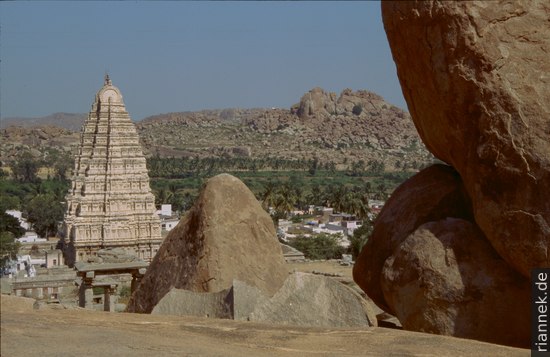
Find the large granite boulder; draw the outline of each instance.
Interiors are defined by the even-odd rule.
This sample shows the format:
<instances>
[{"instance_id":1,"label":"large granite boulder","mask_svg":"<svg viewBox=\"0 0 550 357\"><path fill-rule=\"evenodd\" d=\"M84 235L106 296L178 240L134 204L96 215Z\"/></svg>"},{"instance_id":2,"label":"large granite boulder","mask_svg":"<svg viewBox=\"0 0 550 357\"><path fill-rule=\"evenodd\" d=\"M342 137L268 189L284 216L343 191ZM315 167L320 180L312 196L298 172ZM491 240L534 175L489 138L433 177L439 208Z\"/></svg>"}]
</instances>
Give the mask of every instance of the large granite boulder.
<instances>
[{"instance_id":1,"label":"large granite boulder","mask_svg":"<svg viewBox=\"0 0 550 357\"><path fill-rule=\"evenodd\" d=\"M438 164L423 170L398 187L386 203L375 221L373 232L357 259L353 269L353 277L356 282L379 307L395 315L393 308L385 300L380 283L380 279L384 263L410 234L423 224L431 221L435 221L449 217L461 218L471 220L471 209L470 204L461 182L460 177L452 167Z\"/></svg>"},{"instance_id":2,"label":"large granite boulder","mask_svg":"<svg viewBox=\"0 0 550 357\"><path fill-rule=\"evenodd\" d=\"M336 93L326 92L321 88L317 87L311 90L302 97L297 110L297 114L302 118L306 118L314 116L327 116L331 114L336 114L336 105L337 97Z\"/></svg>"},{"instance_id":3,"label":"large granite boulder","mask_svg":"<svg viewBox=\"0 0 550 357\"><path fill-rule=\"evenodd\" d=\"M550 52L550 2L544 1L518 0L514 1L402 1L382 2L383 21L405 98L418 131L427 148L437 157L456 168L472 201L475 220L501 257L527 278L533 267L550 267L550 75L550 62L547 57Z\"/></svg>"},{"instance_id":4,"label":"large granite boulder","mask_svg":"<svg viewBox=\"0 0 550 357\"><path fill-rule=\"evenodd\" d=\"M418 228L402 242L393 255L386 260L382 274L381 283L385 298L392 307L405 329L470 338L496 343L528 348L530 340L530 296L529 281L513 269L499 257L477 226L462 219L449 218L424 224Z\"/></svg>"},{"instance_id":5,"label":"large granite boulder","mask_svg":"<svg viewBox=\"0 0 550 357\"><path fill-rule=\"evenodd\" d=\"M235 279L257 288L269 296L273 295L281 286L288 274L272 220L263 209L253 194L239 179L227 174L222 174L208 180L194 205L176 227L169 232L143 279L129 301L128 311L149 313L163 296L173 288L184 289L196 292L216 292L230 287Z\"/></svg>"}]
</instances>

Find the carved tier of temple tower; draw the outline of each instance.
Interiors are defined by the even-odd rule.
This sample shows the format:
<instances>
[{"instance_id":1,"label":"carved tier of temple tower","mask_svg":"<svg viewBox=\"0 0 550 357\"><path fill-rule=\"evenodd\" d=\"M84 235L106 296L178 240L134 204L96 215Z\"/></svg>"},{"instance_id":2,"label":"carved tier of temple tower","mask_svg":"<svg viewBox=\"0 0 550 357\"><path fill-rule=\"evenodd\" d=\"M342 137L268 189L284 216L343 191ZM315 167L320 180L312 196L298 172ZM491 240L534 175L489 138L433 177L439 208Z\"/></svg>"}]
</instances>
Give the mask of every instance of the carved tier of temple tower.
<instances>
[{"instance_id":1,"label":"carved tier of temple tower","mask_svg":"<svg viewBox=\"0 0 550 357\"><path fill-rule=\"evenodd\" d=\"M81 131L80 143L75 158L75 167L69 192L67 196L67 210L64 221L66 260L69 265L96 255L99 249L110 248L122 248L128 252L146 261L150 261L160 246L161 240L160 221L156 213L154 198L150 188L146 162L138 139L138 135L123 102L122 96L118 88L112 85L111 80L106 75L104 85L97 93L90 113Z\"/></svg>"}]
</instances>

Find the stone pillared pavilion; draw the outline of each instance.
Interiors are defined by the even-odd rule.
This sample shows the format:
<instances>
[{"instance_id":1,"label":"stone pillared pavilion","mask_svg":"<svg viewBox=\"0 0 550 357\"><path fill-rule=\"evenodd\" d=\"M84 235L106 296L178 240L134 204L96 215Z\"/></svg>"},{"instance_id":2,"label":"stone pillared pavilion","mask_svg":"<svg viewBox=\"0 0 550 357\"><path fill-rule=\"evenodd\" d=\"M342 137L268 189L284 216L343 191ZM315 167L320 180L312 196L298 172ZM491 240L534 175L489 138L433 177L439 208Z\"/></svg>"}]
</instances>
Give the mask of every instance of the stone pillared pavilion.
<instances>
[{"instance_id":1,"label":"stone pillared pavilion","mask_svg":"<svg viewBox=\"0 0 550 357\"><path fill-rule=\"evenodd\" d=\"M139 141L137 131L126 110L120 90L113 85L108 75L106 75L104 85L97 93L91 110L81 131L80 141L75 158L75 165L70 189L66 197L67 207L63 226L66 263L71 266L76 262L85 261L97 255L97 250L109 248L122 248L128 253L147 261L151 261L161 244L161 231L160 220L156 213L155 200L150 188L146 162Z\"/></svg>"}]
</instances>

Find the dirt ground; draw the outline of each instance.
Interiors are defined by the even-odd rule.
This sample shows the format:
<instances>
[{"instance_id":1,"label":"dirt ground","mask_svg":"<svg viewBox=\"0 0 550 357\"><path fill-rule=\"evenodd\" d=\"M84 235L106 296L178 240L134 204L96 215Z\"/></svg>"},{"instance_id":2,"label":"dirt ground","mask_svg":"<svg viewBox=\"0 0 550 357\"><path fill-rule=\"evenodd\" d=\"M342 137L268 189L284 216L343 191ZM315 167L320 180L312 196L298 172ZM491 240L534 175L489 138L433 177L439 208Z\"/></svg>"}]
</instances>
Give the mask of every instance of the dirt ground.
<instances>
[{"instance_id":1,"label":"dirt ground","mask_svg":"<svg viewBox=\"0 0 550 357\"><path fill-rule=\"evenodd\" d=\"M316 272L330 274L339 274L343 277L352 279L352 272L353 266L341 266L337 261L333 260L334 261L322 261L300 262L287 263L290 272L296 271L301 272L305 272L309 273Z\"/></svg>"},{"instance_id":2,"label":"dirt ground","mask_svg":"<svg viewBox=\"0 0 550 357\"><path fill-rule=\"evenodd\" d=\"M529 351L468 340L382 328L348 329L333 329L309 328L191 317L179 317L137 314L100 312L83 309L65 309L59 305L47 305L37 310L33 308L33 299L1 295L1 336L0 353L2 357L34 356L73 356L77 357L100 356L224 356L228 357L247 356L419 356L529 356Z\"/></svg>"}]
</instances>

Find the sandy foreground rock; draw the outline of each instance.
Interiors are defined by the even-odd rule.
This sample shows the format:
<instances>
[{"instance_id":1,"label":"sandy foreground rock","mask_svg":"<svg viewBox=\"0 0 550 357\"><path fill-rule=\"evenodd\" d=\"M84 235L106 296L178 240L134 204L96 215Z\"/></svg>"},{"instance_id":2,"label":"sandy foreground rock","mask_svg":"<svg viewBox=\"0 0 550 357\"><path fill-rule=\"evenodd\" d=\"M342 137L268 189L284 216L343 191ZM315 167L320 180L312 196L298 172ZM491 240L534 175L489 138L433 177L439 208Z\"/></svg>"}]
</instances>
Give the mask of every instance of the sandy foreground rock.
<instances>
[{"instance_id":1,"label":"sandy foreground rock","mask_svg":"<svg viewBox=\"0 0 550 357\"><path fill-rule=\"evenodd\" d=\"M149 313L165 294L173 288L183 289L198 292L217 292L231 287L234 279L241 281L264 292L267 296L272 296L282 285L288 274L272 220L262 207L253 194L242 181L228 174L222 174L209 179L192 208L165 239L141 283L133 294L128 306L129 312L142 312Z\"/></svg>"},{"instance_id":2,"label":"sandy foreground rock","mask_svg":"<svg viewBox=\"0 0 550 357\"><path fill-rule=\"evenodd\" d=\"M123 313L109 313L80 309L67 310L49 309L32 310L33 300L1 295L1 353L3 357L31 356L102 356L224 356L228 357L255 356L384 356L393 355L426 356L530 356L530 351L456 338L380 328L346 329L329 329L280 326L256 323L189 317L176 317Z\"/></svg>"},{"instance_id":3,"label":"sandy foreground rock","mask_svg":"<svg viewBox=\"0 0 550 357\"><path fill-rule=\"evenodd\" d=\"M515 0L511 1L404 1L382 2L383 21L405 98L413 120L426 147L437 157L453 166L460 174L473 205L476 222L502 258L527 278L532 268L550 266L550 75L550 27L550 1Z\"/></svg>"}]
</instances>

